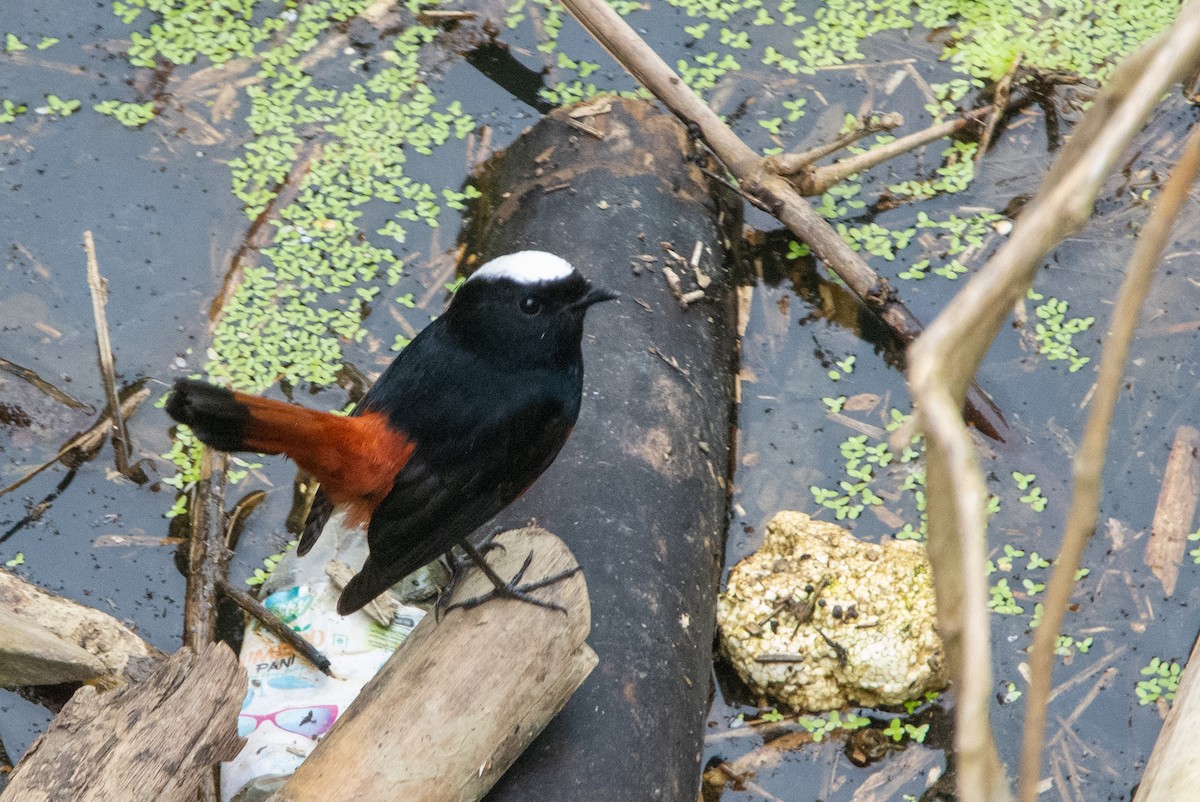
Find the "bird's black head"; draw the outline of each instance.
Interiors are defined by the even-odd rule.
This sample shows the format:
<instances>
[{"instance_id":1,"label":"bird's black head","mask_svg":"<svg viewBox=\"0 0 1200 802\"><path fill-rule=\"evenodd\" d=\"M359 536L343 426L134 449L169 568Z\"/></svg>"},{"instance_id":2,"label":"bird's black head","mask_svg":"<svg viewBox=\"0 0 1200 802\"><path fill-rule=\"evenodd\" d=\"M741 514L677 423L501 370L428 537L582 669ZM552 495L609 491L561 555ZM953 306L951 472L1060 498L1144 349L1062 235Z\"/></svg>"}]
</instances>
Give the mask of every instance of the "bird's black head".
<instances>
[{"instance_id":1,"label":"bird's black head","mask_svg":"<svg viewBox=\"0 0 1200 802\"><path fill-rule=\"evenodd\" d=\"M443 317L447 329L461 344L492 359L507 362L517 367L552 367L572 364L579 359L585 313L592 304L616 298L616 293L594 287L565 260L542 251L523 251L496 258L482 266L461 286Z\"/></svg>"}]
</instances>

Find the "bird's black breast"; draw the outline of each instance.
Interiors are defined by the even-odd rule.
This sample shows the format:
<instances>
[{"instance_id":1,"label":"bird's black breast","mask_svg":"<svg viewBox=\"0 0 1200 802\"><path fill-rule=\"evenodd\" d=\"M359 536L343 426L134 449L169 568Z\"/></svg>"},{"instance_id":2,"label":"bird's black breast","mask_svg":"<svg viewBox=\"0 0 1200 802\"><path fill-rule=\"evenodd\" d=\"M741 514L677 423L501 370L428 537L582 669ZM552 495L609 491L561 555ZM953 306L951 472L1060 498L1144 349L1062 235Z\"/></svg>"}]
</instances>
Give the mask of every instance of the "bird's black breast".
<instances>
[{"instance_id":1,"label":"bird's black breast","mask_svg":"<svg viewBox=\"0 0 1200 802\"><path fill-rule=\"evenodd\" d=\"M447 338L438 320L421 332L388 368L359 404L358 411L374 410L386 413L392 426L416 443L415 457L421 457L434 470L442 473L476 452L487 452L512 468L522 461L517 452L529 449L537 452L546 425L573 427L579 413L582 384L582 360L552 366L523 367L511 364L499 366ZM534 462L541 455L530 454Z\"/></svg>"},{"instance_id":2,"label":"bird's black breast","mask_svg":"<svg viewBox=\"0 0 1200 802\"><path fill-rule=\"evenodd\" d=\"M498 370L466 352L435 348L429 326L380 378L358 407L385 412L391 423L415 444L414 452L395 480L392 490L374 510L367 533L373 563L388 567L379 580L383 587L442 553L490 519L527 488L552 463L568 436L579 413L582 382L582 364L551 370Z\"/></svg>"}]
</instances>

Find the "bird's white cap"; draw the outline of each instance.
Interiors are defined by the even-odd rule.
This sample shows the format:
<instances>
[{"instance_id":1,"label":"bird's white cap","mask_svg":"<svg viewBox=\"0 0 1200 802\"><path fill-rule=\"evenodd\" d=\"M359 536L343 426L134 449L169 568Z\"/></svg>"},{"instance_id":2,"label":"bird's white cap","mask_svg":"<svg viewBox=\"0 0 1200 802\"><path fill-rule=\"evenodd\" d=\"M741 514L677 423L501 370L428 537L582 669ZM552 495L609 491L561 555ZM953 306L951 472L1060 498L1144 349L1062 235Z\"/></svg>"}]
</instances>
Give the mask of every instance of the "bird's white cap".
<instances>
[{"instance_id":1,"label":"bird's white cap","mask_svg":"<svg viewBox=\"0 0 1200 802\"><path fill-rule=\"evenodd\" d=\"M469 277L468 281L479 279L507 279L522 284L540 284L567 278L575 271L571 264L560 257L544 251L528 250L500 256L487 262Z\"/></svg>"}]
</instances>

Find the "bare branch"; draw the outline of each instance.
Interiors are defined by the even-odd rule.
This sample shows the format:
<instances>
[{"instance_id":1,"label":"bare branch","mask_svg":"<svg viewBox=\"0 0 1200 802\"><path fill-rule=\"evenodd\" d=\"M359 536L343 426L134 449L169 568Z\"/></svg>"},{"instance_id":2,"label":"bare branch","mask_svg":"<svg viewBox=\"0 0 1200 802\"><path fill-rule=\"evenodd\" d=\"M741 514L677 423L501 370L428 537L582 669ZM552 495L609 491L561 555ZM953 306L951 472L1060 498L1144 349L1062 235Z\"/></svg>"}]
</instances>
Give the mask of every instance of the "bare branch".
<instances>
[{"instance_id":1,"label":"bare branch","mask_svg":"<svg viewBox=\"0 0 1200 802\"><path fill-rule=\"evenodd\" d=\"M1139 130L1168 87L1192 66L1200 53L1200 16L1190 1L1170 31L1125 61L1116 71L1059 156L1037 196L1023 212L1006 244L965 287L910 349L909 379L918 412L918 425L927 432L929 548L938 599L939 629L946 637L948 657L959 692L957 738L959 797L974 800L1005 798L986 719L991 687L980 680L990 677L990 638L980 558L986 547L981 492L982 480L967 430L957 411L975 372L1014 304L1024 295L1046 253L1066 235L1081 228L1091 213L1096 195L1123 149ZM1026 750L1021 770L1021 799L1034 801L1041 755L1037 747ZM1036 730L1039 744L1044 723L1044 692L1041 703L1029 698L1027 731ZM1060 621L1043 619L1038 637L1057 635ZM1077 565L1077 556L1067 552L1059 561L1064 565ZM1063 575L1073 579L1074 568Z\"/></svg>"},{"instance_id":2,"label":"bare branch","mask_svg":"<svg viewBox=\"0 0 1200 802\"><path fill-rule=\"evenodd\" d=\"M1082 555L1096 527L1102 486L1101 479L1113 415L1133 335L1143 303L1175 223L1200 172L1200 126L1196 126L1188 138L1185 149L1138 239L1112 313L1110 331L1102 355L1089 417L1074 465L1075 490L1063 542L1047 587L1041 624L1035 631L1030 653L1031 682L1026 697L1027 713L1023 740L1020 789L1022 800L1035 800L1056 642L1067 609Z\"/></svg>"},{"instance_id":3,"label":"bare branch","mask_svg":"<svg viewBox=\"0 0 1200 802\"><path fill-rule=\"evenodd\" d=\"M809 169L815 161L838 151L871 134L895 129L904 123L903 117L897 113L880 115L872 115L863 120L859 120L854 128L829 142L803 152L767 157L764 161L764 167L769 171L786 176L796 175Z\"/></svg>"},{"instance_id":4,"label":"bare branch","mask_svg":"<svg viewBox=\"0 0 1200 802\"><path fill-rule=\"evenodd\" d=\"M889 327L903 344L910 344L922 330L921 324L898 298L894 288L871 269L795 189L787 179L766 169L764 160L747 145L720 118L604 0L563 0L563 5L619 63L682 120L697 127L709 147L733 175L745 193L755 198L801 240ZM1007 425L988 395L974 387L965 405L973 423L984 433L999 440Z\"/></svg>"},{"instance_id":5,"label":"bare branch","mask_svg":"<svg viewBox=\"0 0 1200 802\"><path fill-rule=\"evenodd\" d=\"M961 117L894 140L882 146L840 160L831 165L813 169L796 187L803 194L809 196L820 195L849 176L863 171L905 153L951 135L970 125L976 124L983 115L990 113L1001 113L1003 109L996 106L988 106L970 111Z\"/></svg>"}]
</instances>

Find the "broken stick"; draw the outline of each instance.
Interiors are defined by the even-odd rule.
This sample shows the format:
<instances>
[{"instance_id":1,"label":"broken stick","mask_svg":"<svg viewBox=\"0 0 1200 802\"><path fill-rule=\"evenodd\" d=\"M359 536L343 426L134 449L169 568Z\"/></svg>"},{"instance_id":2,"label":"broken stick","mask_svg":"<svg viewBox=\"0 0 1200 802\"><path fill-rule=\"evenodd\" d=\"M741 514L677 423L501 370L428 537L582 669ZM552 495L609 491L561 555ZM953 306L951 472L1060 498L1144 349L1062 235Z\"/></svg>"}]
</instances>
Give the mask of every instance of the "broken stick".
<instances>
[{"instance_id":1,"label":"broken stick","mask_svg":"<svg viewBox=\"0 0 1200 802\"><path fill-rule=\"evenodd\" d=\"M115 367L105 310L107 299L107 281L100 275L92 231L86 230L83 235L87 261L87 281L91 295L102 378L106 395L113 419L113 443L116 467L123 476L130 476L129 457L131 450L124 419L122 415L116 386Z\"/></svg>"}]
</instances>

